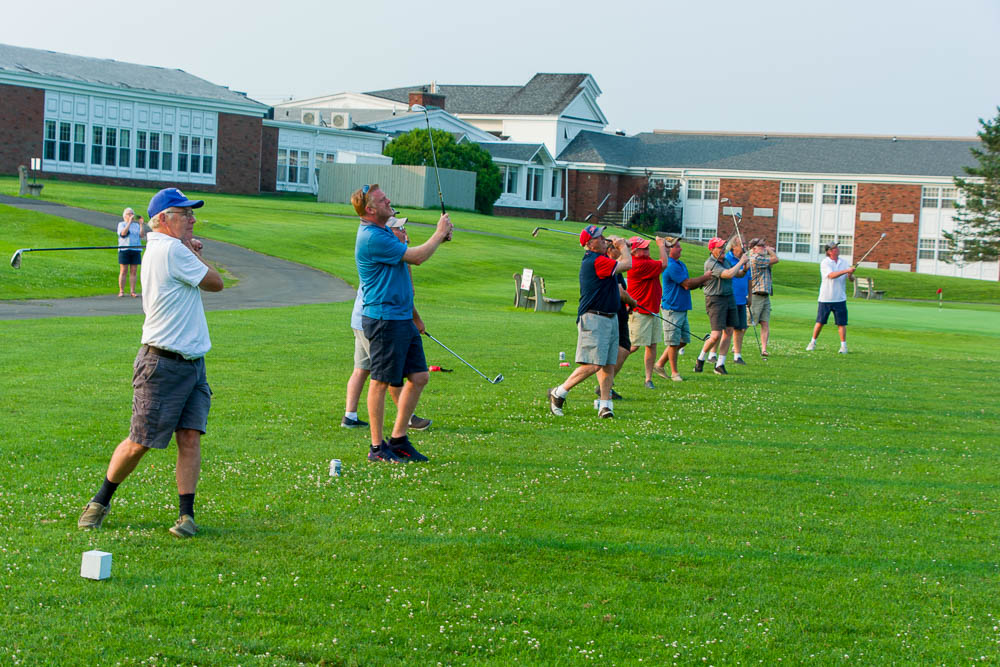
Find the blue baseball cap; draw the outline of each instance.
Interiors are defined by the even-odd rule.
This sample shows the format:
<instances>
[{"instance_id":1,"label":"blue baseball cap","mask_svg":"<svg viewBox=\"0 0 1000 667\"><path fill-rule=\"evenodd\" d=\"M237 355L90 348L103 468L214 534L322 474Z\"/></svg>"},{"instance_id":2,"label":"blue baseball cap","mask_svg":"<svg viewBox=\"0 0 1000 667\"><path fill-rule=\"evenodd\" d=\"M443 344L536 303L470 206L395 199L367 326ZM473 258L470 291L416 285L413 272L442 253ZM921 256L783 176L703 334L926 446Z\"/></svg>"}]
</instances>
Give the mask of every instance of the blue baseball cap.
<instances>
[{"instance_id":1,"label":"blue baseball cap","mask_svg":"<svg viewBox=\"0 0 1000 667\"><path fill-rule=\"evenodd\" d=\"M149 218L152 218L161 212L172 207L184 207L199 208L204 205L204 200L188 200L184 194L177 188L167 188L157 192L151 199L147 211Z\"/></svg>"},{"instance_id":2,"label":"blue baseball cap","mask_svg":"<svg viewBox=\"0 0 1000 667\"><path fill-rule=\"evenodd\" d=\"M580 236L580 242L581 246L586 246L591 239L603 236L604 227L596 225L589 225L582 230Z\"/></svg>"}]
</instances>

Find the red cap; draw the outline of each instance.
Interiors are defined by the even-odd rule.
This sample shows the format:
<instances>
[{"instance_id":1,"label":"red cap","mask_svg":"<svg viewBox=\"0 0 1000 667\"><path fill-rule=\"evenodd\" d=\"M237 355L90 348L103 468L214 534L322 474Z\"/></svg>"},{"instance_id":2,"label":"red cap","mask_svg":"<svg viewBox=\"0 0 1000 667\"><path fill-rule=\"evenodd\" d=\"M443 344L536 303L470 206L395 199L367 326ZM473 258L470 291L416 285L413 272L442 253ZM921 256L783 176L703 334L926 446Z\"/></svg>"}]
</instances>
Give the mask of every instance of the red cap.
<instances>
[{"instance_id":1,"label":"red cap","mask_svg":"<svg viewBox=\"0 0 1000 667\"><path fill-rule=\"evenodd\" d=\"M634 236L629 239L630 246L632 251L649 247L649 240L638 236Z\"/></svg>"},{"instance_id":2,"label":"red cap","mask_svg":"<svg viewBox=\"0 0 1000 667\"><path fill-rule=\"evenodd\" d=\"M710 250L724 246L726 242L722 238L714 237L708 243L708 249Z\"/></svg>"},{"instance_id":3,"label":"red cap","mask_svg":"<svg viewBox=\"0 0 1000 667\"><path fill-rule=\"evenodd\" d=\"M586 246L592 238L595 238L603 236L603 232L605 228L597 225L589 225L582 230L580 236L580 242L581 246Z\"/></svg>"}]
</instances>

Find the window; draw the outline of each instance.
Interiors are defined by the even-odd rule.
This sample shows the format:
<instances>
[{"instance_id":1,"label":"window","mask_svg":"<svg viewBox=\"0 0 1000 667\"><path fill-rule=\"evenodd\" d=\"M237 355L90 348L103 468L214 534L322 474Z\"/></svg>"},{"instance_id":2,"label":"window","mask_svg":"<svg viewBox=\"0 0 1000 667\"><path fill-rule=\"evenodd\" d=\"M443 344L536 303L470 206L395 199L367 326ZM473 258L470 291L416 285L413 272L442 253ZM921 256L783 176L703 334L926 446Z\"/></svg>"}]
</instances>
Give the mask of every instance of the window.
<instances>
[{"instance_id":1,"label":"window","mask_svg":"<svg viewBox=\"0 0 1000 667\"><path fill-rule=\"evenodd\" d=\"M719 184L721 182L717 179L692 179L687 181L687 199L693 199L716 200L719 198Z\"/></svg>"},{"instance_id":2,"label":"window","mask_svg":"<svg viewBox=\"0 0 1000 667\"><path fill-rule=\"evenodd\" d=\"M309 152L286 149L278 149L278 173L277 178L279 182L307 184L309 176ZM192 137L192 147L198 142L198 138ZM192 154L191 164L194 171L195 160ZM208 162L209 169L212 163ZM211 144L206 144L207 149Z\"/></svg>"},{"instance_id":3,"label":"window","mask_svg":"<svg viewBox=\"0 0 1000 667\"><path fill-rule=\"evenodd\" d=\"M937 259L943 261L947 261L954 252L954 247L950 241L943 239L939 239L937 243L938 250Z\"/></svg>"},{"instance_id":4,"label":"window","mask_svg":"<svg viewBox=\"0 0 1000 667\"><path fill-rule=\"evenodd\" d=\"M822 255L825 251L826 244L835 241L835 235L831 234L820 234L819 237L818 253Z\"/></svg>"},{"instance_id":5,"label":"window","mask_svg":"<svg viewBox=\"0 0 1000 667\"><path fill-rule=\"evenodd\" d=\"M119 166L124 167L130 167L130 129L119 129Z\"/></svg>"},{"instance_id":6,"label":"window","mask_svg":"<svg viewBox=\"0 0 1000 667\"><path fill-rule=\"evenodd\" d=\"M71 123L59 123L59 143L58 147L59 161L67 162L70 160L71 140Z\"/></svg>"},{"instance_id":7,"label":"window","mask_svg":"<svg viewBox=\"0 0 1000 667\"><path fill-rule=\"evenodd\" d=\"M75 124L74 129L73 160L76 163L85 163L86 137L86 125L82 124Z\"/></svg>"},{"instance_id":8,"label":"window","mask_svg":"<svg viewBox=\"0 0 1000 667\"><path fill-rule=\"evenodd\" d=\"M919 239L918 246L918 259L924 259L931 260L935 259L935 250L937 243L935 239Z\"/></svg>"},{"instance_id":9,"label":"window","mask_svg":"<svg viewBox=\"0 0 1000 667\"><path fill-rule=\"evenodd\" d=\"M807 233L783 232L778 232L777 252L792 252L800 254L809 254L811 243L811 234Z\"/></svg>"},{"instance_id":10,"label":"window","mask_svg":"<svg viewBox=\"0 0 1000 667\"><path fill-rule=\"evenodd\" d=\"M288 182L288 153L287 149L278 149L278 158L277 163L278 165L277 182Z\"/></svg>"},{"instance_id":11,"label":"window","mask_svg":"<svg viewBox=\"0 0 1000 667\"><path fill-rule=\"evenodd\" d=\"M160 156L160 133L156 132L149 132L149 143L148 164L148 168L157 170L160 169L160 164L159 160Z\"/></svg>"},{"instance_id":12,"label":"window","mask_svg":"<svg viewBox=\"0 0 1000 667\"><path fill-rule=\"evenodd\" d=\"M683 231L684 236L693 240L708 241L716 235L716 230L711 228L688 228Z\"/></svg>"},{"instance_id":13,"label":"window","mask_svg":"<svg viewBox=\"0 0 1000 667\"><path fill-rule=\"evenodd\" d=\"M794 240L795 234L787 232L778 232L777 251L780 253L785 253L792 252L794 247Z\"/></svg>"},{"instance_id":14,"label":"window","mask_svg":"<svg viewBox=\"0 0 1000 667\"><path fill-rule=\"evenodd\" d=\"M518 167L510 165L498 165L501 171L502 185L502 193L509 194L518 194Z\"/></svg>"},{"instance_id":15,"label":"window","mask_svg":"<svg viewBox=\"0 0 1000 667\"><path fill-rule=\"evenodd\" d=\"M795 238L795 253L805 254L810 252L811 238L811 234L796 233Z\"/></svg>"},{"instance_id":16,"label":"window","mask_svg":"<svg viewBox=\"0 0 1000 667\"><path fill-rule=\"evenodd\" d=\"M98 165L102 164L103 160L103 136L104 138L103 129L105 128L98 126L93 126L92 131L92 143L91 164Z\"/></svg>"},{"instance_id":17,"label":"window","mask_svg":"<svg viewBox=\"0 0 1000 667\"><path fill-rule=\"evenodd\" d=\"M190 138L186 135L179 135L179 151L177 157L177 170L180 172L188 172L188 155Z\"/></svg>"},{"instance_id":18,"label":"window","mask_svg":"<svg viewBox=\"0 0 1000 667\"><path fill-rule=\"evenodd\" d=\"M855 186L846 184L823 184L823 193L822 204L836 204L853 205L855 202Z\"/></svg>"},{"instance_id":19,"label":"window","mask_svg":"<svg viewBox=\"0 0 1000 667\"><path fill-rule=\"evenodd\" d=\"M162 136L161 151L160 164L161 162L161 169L167 171L172 170L172 164L173 150L172 143L173 135L164 133Z\"/></svg>"},{"instance_id":20,"label":"window","mask_svg":"<svg viewBox=\"0 0 1000 667\"><path fill-rule=\"evenodd\" d=\"M541 201L543 197L543 184L544 170L540 168L529 167L527 170L527 188L526 199L529 201Z\"/></svg>"},{"instance_id":21,"label":"window","mask_svg":"<svg viewBox=\"0 0 1000 667\"><path fill-rule=\"evenodd\" d=\"M954 209L957 196L957 188L951 187L924 186L922 194L922 201L921 206L924 208L937 208Z\"/></svg>"},{"instance_id":22,"label":"window","mask_svg":"<svg viewBox=\"0 0 1000 667\"><path fill-rule=\"evenodd\" d=\"M553 170L552 177L551 198L557 198L561 197L561 186L562 172L559 170Z\"/></svg>"},{"instance_id":23,"label":"window","mask_svg":"<svg viewBox=\"0 0 1000 667\"><path fill-rule=\"evenodd\" d=\"M190 146L189 168L191 173L200 173L201 161L201 137L191 137Z\"/></svg>"},{"instance_id":24,"label":"window","mask_svg":"<svg viewBox=\"0 0 1000 667\"><path fill-rule=\"evenodd\" d=\"M47 160L55 160L56 150L56 125L55 121L45 121L44 126L45 128L44 133L43 158Z\"/></svg>"},{"instance_id":25,"label":"window","mask_svg":"<svg viewBox=\"0 0 1000 667\"><path fill-rule=\"evenodd\" d=\"M117 128L105 128L105 164L109 166L115 166L117 162Z\"/></svg>"},{"instance_id":26,"label":"window","mask_svg":"<svg viewBox=\"0 0 1000 667\"><path fill-rule=\"evenodd\" d=\"M810 183L786 182L782 182L780 188L780 201L788 203L813 203L814 184Z\"/></svg>"},{"instance_id":27,"label":"window","mask_svg":"<svg viewBox=\"0 0 1000 667\"><path fill-rule=\"evenodd\" d=\"M825 254L825 248L826 244L835 241L839 244L840 254L846 256L853 256L853 235L848 235L819 234L818 253L821 255Z\"/></svg>"},{"instance_id":28,"label":"window","mask_svg":"<svg viewBox=\"0 0 1000 667\"><path fill-rule=\"evenodd\" d=\"M212 153L213 147L213 139L204 137L203 142L202 172L206 174L211 174L213 171L213 157Z\"/></svg>"},{"instance_id":29,"label":"window","mask_svg":"<svg viewBox=\"0 0 1000 667\"><path fill-rule=\"evenodd\" d=\"M320 169L323 164L332 164L336 162L336 153L327 153L317 152L315 158L314 172L318 181L320 173Z\"/></svg>"},{"instance_id":30,"label":"window","mask_svg":"<svg viewBox=\"0 0 1000 667\"><path fill-rule=\"evenodd\" d=\"M145 169L146 167L147 141L147 132L143 131L137 131L136 165L136 168Z\"/></svg>"}]
</instances>

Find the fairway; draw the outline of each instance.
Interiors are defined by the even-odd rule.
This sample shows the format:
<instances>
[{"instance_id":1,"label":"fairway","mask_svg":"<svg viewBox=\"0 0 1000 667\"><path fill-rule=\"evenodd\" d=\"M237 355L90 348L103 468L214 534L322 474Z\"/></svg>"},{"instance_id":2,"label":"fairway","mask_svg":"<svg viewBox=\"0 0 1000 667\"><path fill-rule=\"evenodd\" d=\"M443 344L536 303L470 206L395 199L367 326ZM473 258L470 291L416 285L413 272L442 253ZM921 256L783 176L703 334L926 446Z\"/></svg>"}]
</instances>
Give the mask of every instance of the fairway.
<instances>
[{"instance_id":1,"label":"fairway","mask_svg":"<svg viewBox=\"0 0 1000 667\"><path fill-rule=\"evenodd\" d=\"M529 236L536 222L457 213L455 238L415 272L416 302L429 331L501 384L491 385L428 340L427 361L455 371L433 374L417 411L435 422L412 440L432 462L395 467L365 461L367 433L339 428L353 350L349 303L207 313L213 346L206 363L214 395L197 503L198 537L180 543L166 532L176 517L175 448L149 454L117 493L101 532L78 532L75 520L99 485L113 447L126 435L131 407L131 368L143 322L140 316L0 321L0 470L0 581L3 618L0 664L639 664L994 664L1000 651L1000 402L997 285L961 282L971 304L850 300L849 355L838 355L835 327L825 327L816 352L804 352L815 316L818 269L810 287L806 265L777 264L770 362L761 363L751 331L743 343L748 366L730 366L729 377L691 373L695 350L681 357L682 384L654 378L656 390L643 389L640 354L630 359L616 384L615 420L596 419L592 380L571 391L562 420L548 413L545 392L566 378L558 352L573 354L580 247L568 235ZM208 195L194 232L314 266L356 284L352 256L356 222L344 209L293 198ZM0 299L86 294L105 288L100 261L82 261L86 284L74 285L73 260L33 257L13 282L10 266L0 268ZM90 239L91 227L29 217L0 206L4 248L33 245L33 224L60 239ZM527 266L545 278L548 293L569 300L562 314L514 310L512 274ZM149 191L47 183L46 198L115 212L112 200L139 202ZM113 553L112 577L99 583L79 577L81 553L92 548ZM917 275L893 291L908 298L933 298L936 278ZM702 294L693 294L692 331L707 332ZM706 256L703 248L685 245L683 258L694 273ZM434 211L404 211L417 223L436 220ZM429 228L410 223L415 243L428 238ZM332 458L343 460L343 476L328 476Z\"/></svg>"}]
</instances>

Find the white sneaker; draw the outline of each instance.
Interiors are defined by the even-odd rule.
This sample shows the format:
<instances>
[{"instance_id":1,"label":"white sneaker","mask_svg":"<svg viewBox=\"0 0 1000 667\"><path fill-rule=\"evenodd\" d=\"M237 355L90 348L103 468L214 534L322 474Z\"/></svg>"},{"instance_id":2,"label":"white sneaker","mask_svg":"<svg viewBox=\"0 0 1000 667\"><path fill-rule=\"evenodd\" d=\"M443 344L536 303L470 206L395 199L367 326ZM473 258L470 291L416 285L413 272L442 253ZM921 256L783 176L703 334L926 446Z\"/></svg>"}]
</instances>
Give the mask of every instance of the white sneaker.
<instances>
[{"instance_id":1,"label":"white sneaker","mask_svg":"<svg viewBox=\"0 0 1000 667\"><path fill-rule=\"evenodd\" d=\"M842 346L839 350L838 353L841 354L847 354L848 352L848 350L846 346Z\"/></svg>"},{"instance_id":2,"label":"white sneaker","mask_svg":"<svg viewBox=\"0 0 1000 667\"><path fill-rule=\"evenodd\" d=\"M805 351L814 351L815 349L815 342L811 341L807 346L805 349L807 350Z\"/></svg>"}]
</instances>

